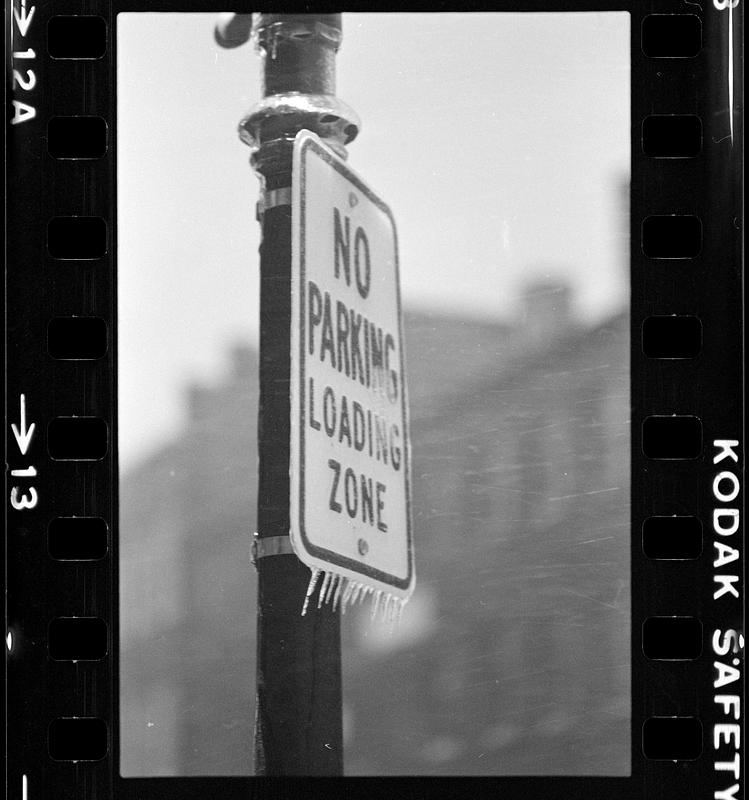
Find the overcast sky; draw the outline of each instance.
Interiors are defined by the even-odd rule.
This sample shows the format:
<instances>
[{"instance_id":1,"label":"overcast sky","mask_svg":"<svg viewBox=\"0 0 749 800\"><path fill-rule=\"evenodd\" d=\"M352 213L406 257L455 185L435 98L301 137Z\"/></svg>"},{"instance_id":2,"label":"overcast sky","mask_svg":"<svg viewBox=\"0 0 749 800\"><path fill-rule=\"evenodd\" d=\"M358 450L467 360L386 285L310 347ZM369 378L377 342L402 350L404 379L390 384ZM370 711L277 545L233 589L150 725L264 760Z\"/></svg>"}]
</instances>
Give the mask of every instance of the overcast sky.
<instances>
[{"instance_id":1,"label":"overcast sky","mask_svg":"<svg viewBox=\"0 0 749 800\"><path fill-rule=\"evenodd\" d=\"M530 277L558 276L574 286L576 313L591 323L627 303L625 185L629 178L629 14L611 13L344 14L344 42L338 57L338 95L356 110L363 122L359 138L349 146L349 163L393 209L399 232L403 303L506 321L517 315L519 290ZM119 14L118 19L118 176L119 448L124 470L174 434L183 422L183 389L192 381L211 383L221 379L229 344L257 341L259 229L253 213L259 185L248 164L249 150L237 137L237 122L259 98L259 60L253 48L219 49L211 37L216 14Z\"/></svg>"}]
</instances>

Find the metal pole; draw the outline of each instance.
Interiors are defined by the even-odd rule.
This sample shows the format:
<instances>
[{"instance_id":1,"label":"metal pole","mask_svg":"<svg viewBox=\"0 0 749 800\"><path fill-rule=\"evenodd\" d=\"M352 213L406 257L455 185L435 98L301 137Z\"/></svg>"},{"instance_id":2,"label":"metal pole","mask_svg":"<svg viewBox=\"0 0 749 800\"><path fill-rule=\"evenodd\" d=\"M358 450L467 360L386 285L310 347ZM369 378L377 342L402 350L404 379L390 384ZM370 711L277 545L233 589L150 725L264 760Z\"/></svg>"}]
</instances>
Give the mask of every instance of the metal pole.
<instances>
[{"instance_id":1,"label":"metal pole","mask_svg":"<svg viewBox=\"0 0 749 800\"><path fill-rule=\"evenodd\" d=\"M258 212L262 233L260 249L260 359L258 441L259 461L258 528L253 549L258 575L257 649L257 702L255 732L255 772L259 775L341 775L343 771L340 621L328 606L311 606L305 617L300 614L311 571L293 553L289 545L290 357L291 181L293 140L299 129L313 130L345 158L345 145L357 135L359 125L355 114L335 97L335 56L341 41L341 14L254 14L252 33L263 63L263 98L240 124L240 137L254 149L250 161L262 184ZM249 38L249 15L236 15L217 31L217 40L225 46L236 46Z\"/></svg>"}]
</instances>

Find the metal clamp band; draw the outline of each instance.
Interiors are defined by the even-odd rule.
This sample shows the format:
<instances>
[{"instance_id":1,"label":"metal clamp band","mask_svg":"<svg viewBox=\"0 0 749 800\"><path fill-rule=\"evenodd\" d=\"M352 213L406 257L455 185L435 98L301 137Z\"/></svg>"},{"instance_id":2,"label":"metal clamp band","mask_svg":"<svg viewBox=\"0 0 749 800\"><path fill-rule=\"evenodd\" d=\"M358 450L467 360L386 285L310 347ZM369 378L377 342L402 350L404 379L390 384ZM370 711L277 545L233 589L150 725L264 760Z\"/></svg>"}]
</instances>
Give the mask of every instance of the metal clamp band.
<instances>
[{"instance_id":1,"label":"metal clamp band","mask_svg":"<svg viewBox=\"0 0 749 800\"><path fill-rule=\"evenodd\" d=\"M251 546L251 561L254 566L257 563L258 559L269 556L278 555L294 554L293 549L289 535L285 535L268 537L259 537L256 531L253 536L253 540Z\"/></svg>"},{"instance_id":2,"label":"metal clamp band","mask_svg":"<svg viewBox=\"0 0 749 800\"><path fill-rule=\"evenodd\" d=\"M291 205L292 201L292 196L291 187L289 186L266 191L263 195L263 203L264 209L267 209L283 205Z\"/></svg>"},{"instance_id":3,"label":"metal clamp band","mask_svg":"<svg viewBox=\"0 0 749 800\"><path fill-rule=\"evenodd\" d=\"M265 191L262 193L257 205L257 218L259 219L266 210L279 206L290 206L292 201L291 191L291 187L281 187L279 188Z\"/></svg>"}]
</instances>

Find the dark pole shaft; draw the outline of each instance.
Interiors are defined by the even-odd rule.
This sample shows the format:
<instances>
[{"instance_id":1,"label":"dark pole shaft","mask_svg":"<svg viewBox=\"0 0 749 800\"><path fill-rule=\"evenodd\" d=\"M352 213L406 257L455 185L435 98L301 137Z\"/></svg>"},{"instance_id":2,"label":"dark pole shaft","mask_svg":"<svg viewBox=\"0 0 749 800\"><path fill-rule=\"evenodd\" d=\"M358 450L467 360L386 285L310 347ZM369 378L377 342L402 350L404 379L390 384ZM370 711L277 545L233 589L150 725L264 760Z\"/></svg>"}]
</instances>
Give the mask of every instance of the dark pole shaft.
<instances>
[{"instance_id":1,"label":"dark pole shaft","mask_svg":"<svg viewBox=\"0 0 749 800\"><path fill-rule=\"evenodd\" d=\"M300 613L311 572L293 553L258 558L257 673L257 710L255 740L255 772L260 775L341 775L343 766L341 720L342 715L340 621L327 605L318 610L314 603L303 618ZM289 534L289 361L291 208L285 205L265 210L262 223L260 313L259 493L258 502L258 534L260 538Z\"/></svg>"},{"instance_id":2,"label":"dark pole shaft","mask_svg":"<svg viewBox=\"0 0 749 800\"><path fill-rule=\"evenodd\" d=\"M261 178L260 315L260 389L258 431L259 466L257 567L258 577L257 652L257 710L255 736L255 770L257 775L341 775L343 771L340 620L328 605L318 609L313 602L304 617L301 611L311 572L286 546L277 555L264 539L289 536L289 515L291 260L291 219L290 196L293 138L302 127L333 138L339 150L356 135L357 128L336 103L334 59L340 38L340 15L259 15L255 18L255 32L264 63L264 98L241 125L242 137L255 148L251 163ZM312 104L299 101L298 92L316 98ZM284 112L278 112L288 97Z\"/></svg>"}]
</instances>

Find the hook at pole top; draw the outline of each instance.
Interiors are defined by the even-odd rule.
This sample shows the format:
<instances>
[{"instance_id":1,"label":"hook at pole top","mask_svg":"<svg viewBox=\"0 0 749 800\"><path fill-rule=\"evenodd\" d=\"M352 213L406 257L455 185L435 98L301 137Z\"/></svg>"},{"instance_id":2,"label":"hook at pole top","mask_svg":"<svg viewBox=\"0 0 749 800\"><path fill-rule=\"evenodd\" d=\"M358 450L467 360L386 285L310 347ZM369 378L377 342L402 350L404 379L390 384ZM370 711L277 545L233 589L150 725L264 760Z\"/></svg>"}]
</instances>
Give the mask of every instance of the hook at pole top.
<instances>
[{"instance_id":1,"label":"hook at pole top","mask_svg":"<svg viewBox=\"0 0 749 800\"><path fill-rule=\"evenodd\" d=\"M247 42L251 38L253 17L252 13L244 14L239 14L229 12L220 14L214 29L214 37L218 45L224 48L229 49L235 48Z\"/></svg>"}]
</instances>

